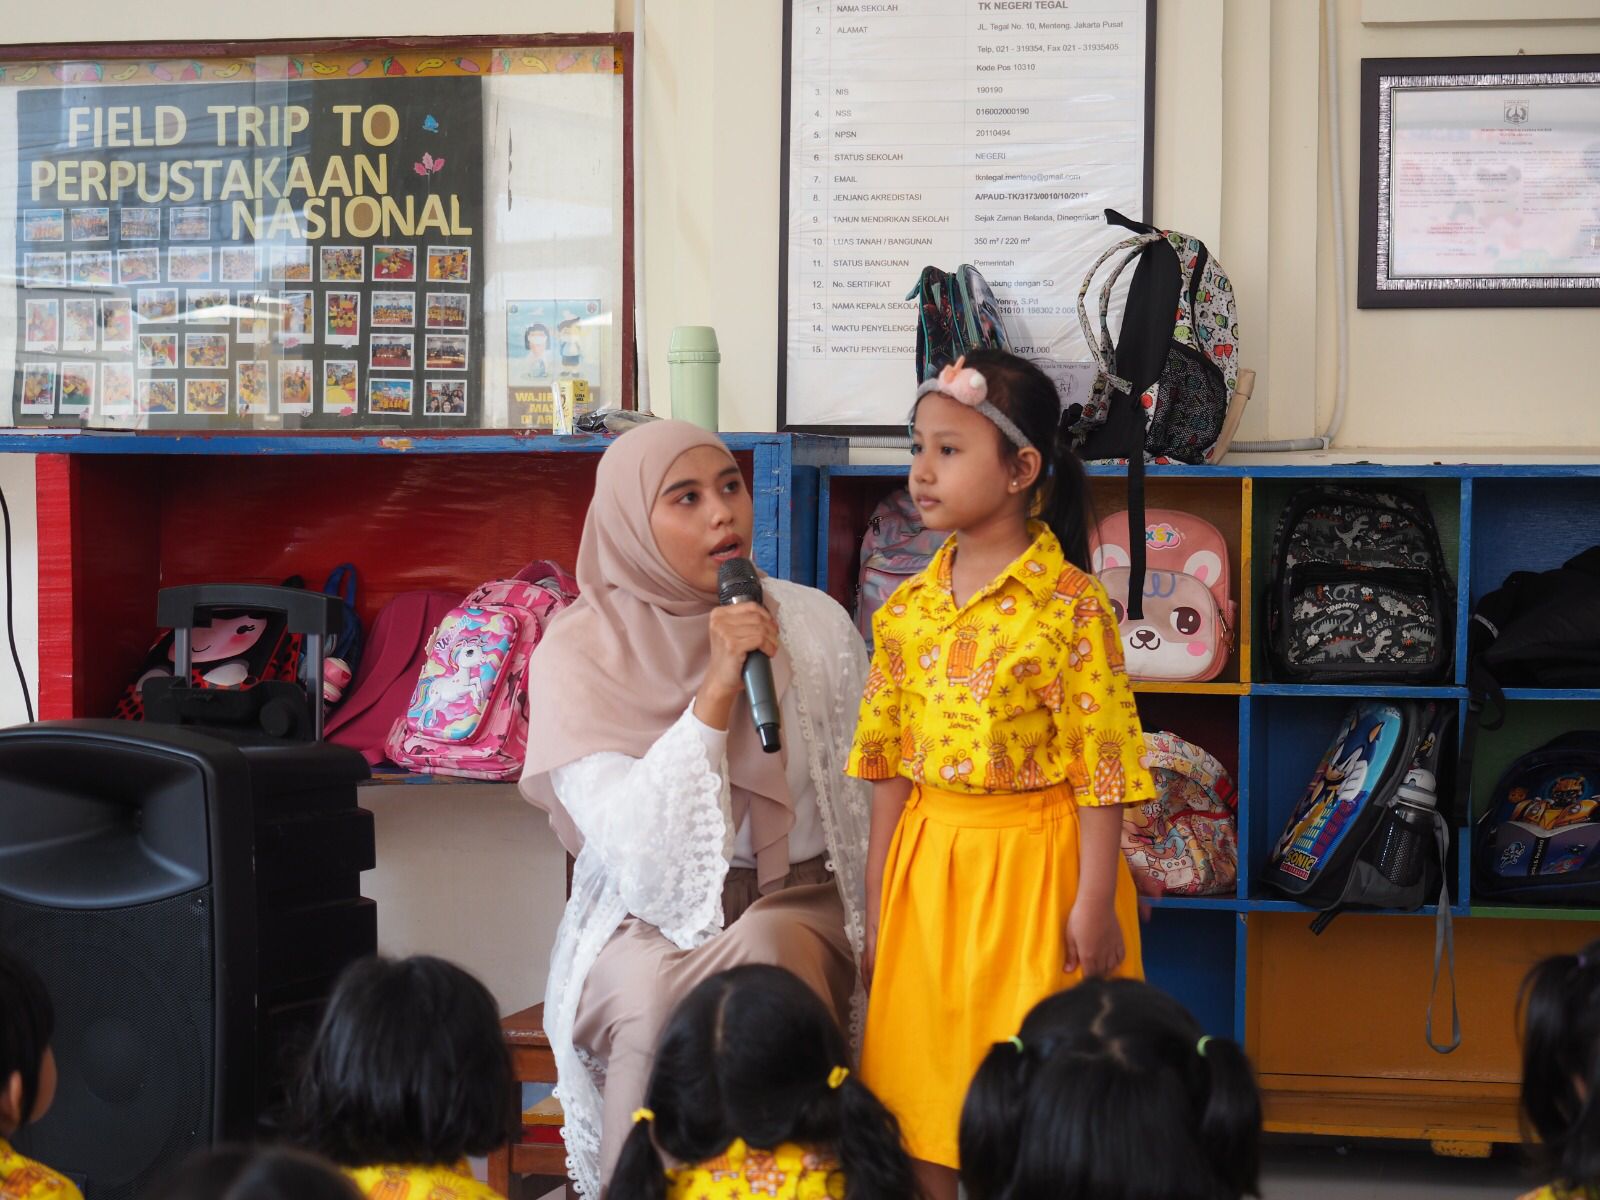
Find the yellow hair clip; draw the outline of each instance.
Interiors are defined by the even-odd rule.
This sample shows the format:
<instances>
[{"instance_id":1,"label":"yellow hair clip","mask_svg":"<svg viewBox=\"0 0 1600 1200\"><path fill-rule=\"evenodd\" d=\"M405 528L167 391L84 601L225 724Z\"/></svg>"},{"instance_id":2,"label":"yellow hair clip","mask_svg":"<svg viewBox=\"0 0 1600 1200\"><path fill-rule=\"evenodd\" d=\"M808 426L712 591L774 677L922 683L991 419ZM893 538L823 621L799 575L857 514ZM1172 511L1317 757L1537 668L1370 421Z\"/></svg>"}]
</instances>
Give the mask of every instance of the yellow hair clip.
<instances>
[{"instance_id":1,"label":"yellow hair clip","mask_svg":"<svg viewBox=\"0 0 1600 1200\"><path fill-rule=\"evenodd\" d=\"M631 1118L632 1122L636 1124L640 1122L653 1122L655 1118L654 1112L647 1108L639 1108L633 1112Z\"/></svg>"},{"instance_id":2,"label":"yellow hair clip","mask_svg":"<svg viewBox=\"0 0 1600 1200\"><path fill-rule=\"evenodd\" d=\"M842 1066L835 1066L828 1076L828 1085L830 1089L837 1090L850 1075L849 1069Z\"/></svg>"}]
</instances>

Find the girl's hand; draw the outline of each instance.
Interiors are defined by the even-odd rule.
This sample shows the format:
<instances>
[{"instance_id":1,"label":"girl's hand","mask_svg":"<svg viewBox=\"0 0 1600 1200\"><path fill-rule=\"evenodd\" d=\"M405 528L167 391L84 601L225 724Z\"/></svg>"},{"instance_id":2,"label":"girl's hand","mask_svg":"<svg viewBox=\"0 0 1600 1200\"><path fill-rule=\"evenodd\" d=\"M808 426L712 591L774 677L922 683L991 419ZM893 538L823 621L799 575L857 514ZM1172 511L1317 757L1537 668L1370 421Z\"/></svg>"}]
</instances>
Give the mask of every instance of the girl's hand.
<instances>
[{"instance_id":1,"label":"girl's hand","mask_svg":"<svg viewBox=\"0 0 1600 1200\"><path fill-rule=\"evenodd\" d=\"M1071 910L1064 932L1065 957L1064 970L1068 974L1081 970L1085 979L1108 975L1121 965L1125 957L1125 946L1113 903L1086 902L1081 896Z\"/></svg>"},{"instance_id":2,"label":"girl's hand","mask_svg":"<svg viewBox=\"0 0 1600 1200\"><path fill-rule=\"evenodd\" d=\"M751 603L714 607L709 614L710 661L704 678L697 692L694 708L696 717L712 729L727 729L732 705L743 689L742 670L748 653L759 650L772 657L779 652L779 634L777 621L763 605Z\"/></svg>"}]
</instances>

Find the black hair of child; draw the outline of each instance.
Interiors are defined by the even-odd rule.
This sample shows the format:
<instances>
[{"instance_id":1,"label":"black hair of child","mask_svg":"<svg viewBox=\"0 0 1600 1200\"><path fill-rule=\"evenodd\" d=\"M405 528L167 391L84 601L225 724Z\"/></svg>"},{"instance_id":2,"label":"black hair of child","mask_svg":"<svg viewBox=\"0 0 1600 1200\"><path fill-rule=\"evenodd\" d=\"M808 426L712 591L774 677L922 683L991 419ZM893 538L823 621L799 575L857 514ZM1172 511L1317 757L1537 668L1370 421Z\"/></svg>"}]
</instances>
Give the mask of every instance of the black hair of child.
<instances>
[{"instance_id":1,"label":"black hair of child","mask_svg":"<svg viewBox=\"0 0 1600 1200\"><path fill-rule=\"evenodd\" d=\"M978 370L985 378L988 400L1008 416L1038 449L1043 459L1040 474L1028 498L1040 517L1054 532L1068 561L1086 571L1091 571L1089 537L1093 509L1084 466L1073 448L1068 421L1053 381L1035 363L1008 352L981 348L965 355L965 366ZM997 431L1003 453L1013 457L1017 451L1011 441Z\"/></svg>"},{"instance_id":2,"label":"black hair of child","mask_svg":"<svg viewBox=\"0 0 1600 1200\"><path fill-rule=\"evenodd\" d=\"M971 1200L1231 1200L1258 1193L1261 1106L1251 1064L1241 1048L1229 1038L1212 1037L1201 1046L1202 1030L1182 1004L1155 988L1138 981L1094 979L1038 1003L1022 1023L1020 1051L1012 1041L999 1043L988 1052L968 1092L960 1127L961 1176Z\"/></svg>"},{"instance_id":3,"label":"black hair of child","mask_svg":"<svg viewBox=\"0 0 1600 1200\"><path fill-rule=\"evenodd\" d=\"M15 1074L20 1073L22 1081L21 1125L27 1125L32 1118L38 1099L41 1067L55 1031L54 1006L43 981L34 969L19 957L0 947L0 1088Z\"/></svg>"},{"instance_id":4,"label":"black hair of child","mask_svg":"<svg viewBox=\"0 0 1600 1200\"><path fill-rule=\"evenodd\" d=\"M341 1165L355 1167L383 1164L454 1165L467 1155L483 1156L513 1136L519 1116L496 1004L482 983L462 968L433 956L417 956L396 960L373 956L351 965L340 978L304 1065L292 1125L299 1144Z\"/></svg>"},{"instance_id":5,"label":"black hair of child","mask_svg":"<svg viewBox=\"0 0 1600 1200\"><path fill-rule=\"evenodd\" d=\"M1578 954L1553 955L1537 963L1525 979L1519 1002L1523 1040L1521 1103L1524 1122L1538 1138L1531 1151L1545 1177L1578 1194L1600 1194L1600 941L1594 941Z\"/></svg>"},{"instance_id":6,"label":"black hair of child","mask_svg":"<svg viewBox=\"0 0 1600 1200\"><path fill-rule=\"evenodd\" d=\"M260 1148L244 1146L222 1146L191 1157L167 1181L148 1195L147 1200L361 1200L361 1194L354 1182L329 1163L310 1154L286 1148Z\"/></svg>"},{"instance_id":7,"label":"black hair of child","mask_svg":"<svg viewBox=\"0 0 1600 1200\"><path fill-rule=\"evenodd\" d=\"M849 1200L903 1200L916 1194L916 1185L895 1118L853 1072L836 1088L829 1086L833 1069L850 1064L846 1041L824 1003L792 973L773 965L746 965L727 970L701 983L678 1005L662 1033L644 1104L655 1118L637 1123L627 1138L609 1188L610 1200L662 1200L668 1190L661 1150L682 1163L698 1164L722 1154L736 1138L756 1149L773 1149L785 1142L833 1151L839 1162Z\"/></svg>"}]
</instances>

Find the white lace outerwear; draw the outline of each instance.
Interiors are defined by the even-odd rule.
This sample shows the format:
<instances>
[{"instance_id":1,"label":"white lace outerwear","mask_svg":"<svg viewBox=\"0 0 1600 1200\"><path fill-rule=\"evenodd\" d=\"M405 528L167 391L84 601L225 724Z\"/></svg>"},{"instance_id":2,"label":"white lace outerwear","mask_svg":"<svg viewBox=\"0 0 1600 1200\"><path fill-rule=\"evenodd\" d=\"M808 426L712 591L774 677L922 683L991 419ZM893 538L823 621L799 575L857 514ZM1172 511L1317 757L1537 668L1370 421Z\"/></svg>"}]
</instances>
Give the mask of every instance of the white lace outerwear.
<instances>
[{"instance_id":1,"label":"white lace outerwear","mask_svg":"<svg viewBox=\"0 0 1600 1200\"><path fill-rule=\"evenodd\" d=\"M690 949L708 942L723 929L721 897L735 838L724 759L713 763L692 713L686 712L640 759L633 759L619 784L614 754L595 754L552 772L550 779L584 834L584 845L575 862L571 892L551 955L543 1024L557 1062L570 1174L580 1195L597 1196L603 1071L572 1043L577 1008L589 970L620 924L630 914L654 926L678 948ZM783 704L787 751L806 753L831 867L841 892L849 942L859 956L863 944L865 870L870 814L870 788L844 775L868 662L862 641L843 609L824 592L771 578L765 582L779 606L781 639L793 662L793 682ZM852 1037L857 1043L864 1006L859 984L852 1014ZM603 788L604 804L586 803Z\"/></svg>"}]
</instances>

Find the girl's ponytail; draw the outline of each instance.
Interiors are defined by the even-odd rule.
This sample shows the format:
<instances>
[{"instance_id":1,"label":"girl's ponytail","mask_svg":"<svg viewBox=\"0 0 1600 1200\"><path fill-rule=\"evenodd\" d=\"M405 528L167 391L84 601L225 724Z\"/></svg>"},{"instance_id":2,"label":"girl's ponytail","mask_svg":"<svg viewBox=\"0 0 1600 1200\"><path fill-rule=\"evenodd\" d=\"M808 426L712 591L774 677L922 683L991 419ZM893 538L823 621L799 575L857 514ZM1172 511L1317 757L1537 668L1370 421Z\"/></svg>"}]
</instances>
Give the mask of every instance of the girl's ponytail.
<instances>
[{"instance_id":1,"label":"girl's ponytail","mask_svg":"<svg viewBox=\"0 0 1600 1200\"><path fill-rule=\"evenodd\" d=\"M1600 1186L1600 944L1597 940L1577 955L1558 955L1540 961L1525 978L1519 1003L1523 1036L1523 1070L1521 1098L1524 1121L1537 1136L1540 1165L1551 1176L1573 1189Z\"/></svg>"},{"instance_id":2,"label":"girl's ponytail","mask_svg":"<svg viewBox=\"0 0 1600 1200\"><path fill-rule=\"evenodd\" d=\"M1210 1158L1217 1177L1227 1183L1232 1195L1259 1196L1259 1140L1262 1118L1260 1098L1252 1066L1242 1049L1231 1038L1202 1037L1197 1047L1208 1079L1200 1122L1198 1143Z\"/></svg>"},{"instance_id":3,"label":"girl's ponytail","mask_svg":"<svg viewBox=\"0 0 1600 1200\"><path fill-rule=\"evenodd\" d=\"M666 1200L666 1182L665 1167L652 1135L651 1120L637 1120L624 1143L607 1191L612 1200Z\"/></svg>"},{"instance_id":4,"label":"girl's ponytail","mask_svg":"<svg viewBox=\"0 0 1600 1200\"><path fill-rule=\"evenodd\" d=\"M844 1079L834 1091L838 1108L838 1155L845 1179L847 1200L896 1200L917 1195L917 1185L904 1149L897 1120L873 1093L852 1074Z\"/></svg>"},{"instance_id":5,"label":"girl's ponytail","mask_svg":"<svg viewBox=\"0 0 1600 1200\"><path fill-rule=\"evenodd\" d=\"M1054 437L1048 463L1048 488L1043 494L1042 518L1056 535L1067 561L1087 572L1092 572L1089 537L1093 507L1084 465L1072 446L1070 423L1075 414L1071 408L1061 418Z\"/></svg>"},{"instance_id":6,"label":"girl's ponytail","mask_svg":"<svg viewBox=\"0 0 1600 1200\"><path fill-rule=\"evenodd\" d=\"M1027 1089L1035 1064L1019 1039L993 1045L983 1060L967 1092L959 1127L959 1151L962 1181L971 1200L995 1200L1006 1193L1018 1158L1018 1142L1023 1120Z\"/></svg>"}]
</instances>

